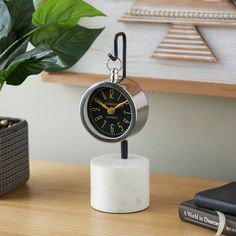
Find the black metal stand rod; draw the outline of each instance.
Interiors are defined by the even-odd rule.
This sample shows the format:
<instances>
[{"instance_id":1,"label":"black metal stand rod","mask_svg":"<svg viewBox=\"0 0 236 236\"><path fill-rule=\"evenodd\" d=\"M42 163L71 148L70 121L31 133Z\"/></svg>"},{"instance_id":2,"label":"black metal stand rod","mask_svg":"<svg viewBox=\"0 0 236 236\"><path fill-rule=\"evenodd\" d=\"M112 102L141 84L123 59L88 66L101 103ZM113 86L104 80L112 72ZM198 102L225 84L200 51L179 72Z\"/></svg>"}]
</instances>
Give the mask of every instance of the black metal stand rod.
<instances>
[{"instance_id":1,"label":"black metal stand rod","mask_svg":"<svg viewBox=\"0 0 236 236\"><path fill-rule=\"evenodd\" d=\"M124 159L128 159L128 142L129 141L125 140L121 142L121 158Z\"/></svg>"},{"instance_id":2,"label":"black metal stand rod","mask_svg":"<svg viewBox=\"0 0 236 236\"><path fill-rule=\"evenodd\" d=\"M124 32L120 32L116 34L114 40L114 54L113 56L110 52L108 55L111 60L116 61L118 58L118 38L121 37L122 37L123 41L122 56L122 65L123 75L123 79L126 78L126 62L127 46L127 41L126 36Z\"/></svg>"}]
</instances>

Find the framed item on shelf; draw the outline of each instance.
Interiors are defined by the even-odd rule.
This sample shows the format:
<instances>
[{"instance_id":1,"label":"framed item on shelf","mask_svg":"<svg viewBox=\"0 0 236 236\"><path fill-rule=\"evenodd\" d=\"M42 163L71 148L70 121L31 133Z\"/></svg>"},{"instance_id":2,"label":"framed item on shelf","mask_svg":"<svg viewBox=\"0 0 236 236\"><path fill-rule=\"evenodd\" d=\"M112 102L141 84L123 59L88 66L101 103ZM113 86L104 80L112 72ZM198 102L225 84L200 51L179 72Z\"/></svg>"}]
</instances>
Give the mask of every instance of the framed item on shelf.
<instances>
[{"instance_id":1,"label":"framed item on shelf","mask_svg":"<svg viewBox=\"0 0 236 236\"><path fill-rule=\"evenodd\" d=\"M135 79L145 91L158 91L172 93L179 93L216 96L229 97L236 98L236 72L235 68L236 54L236 46L235 42L236 32L236 8L232 1L208 0L193 0L189 1L185 0L178 1L168 0L145 0L120 1L112 0L108 2L104 0L89 0L88 2L103 9L107 16L88 23L91 27L98 26L105 26L105 30L95 42L91 48L81 60L66 73L43 73L43 81L85 86L89 86L97 82L104 80L107 76L106 68L102 63L106 57L105 48L112 47L111 35L118 31L124 31L128 37L129 51L128 49L129 60L127 66L130 79Z\"/></svg>"}]
</instances>

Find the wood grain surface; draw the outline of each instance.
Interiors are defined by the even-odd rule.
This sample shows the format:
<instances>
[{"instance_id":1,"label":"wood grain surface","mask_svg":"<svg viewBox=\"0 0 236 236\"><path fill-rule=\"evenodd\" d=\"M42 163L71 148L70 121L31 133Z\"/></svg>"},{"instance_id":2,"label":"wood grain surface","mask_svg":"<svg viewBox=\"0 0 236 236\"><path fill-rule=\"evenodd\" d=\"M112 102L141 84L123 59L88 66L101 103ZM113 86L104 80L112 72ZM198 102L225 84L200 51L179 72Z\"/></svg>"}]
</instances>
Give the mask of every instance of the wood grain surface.
<instances>
[{"instance_id":1,"label":"wood grain surface","mask_svg":"<svg viewBox=\"0 0 236 236\"><path fill-rule=\"evenodd\" d=\"M196 26L200 25L209 26L227 26L231 27L236 25L236 9L231 1L224 1L216 0L218 1L208 0L183 0L179 1L171 0L138 0L124 15L120 20L122 22L169 23L173 23L172 27L156 50L153 55L154 58L158 58L172 60L177 60L199 62L206 62L217 63L218 60L199 31ZM181 29L173 29L173 26L177 26ZM175 46L187 45L188 47L177 47ZM200 45L205 47L199 48ZM185 28L189 25L189 28Z\"/></svg>"},{"instance_id":2,"label":"wood grain surface","mask_svg":"<svg viewBox=\"0 0 236 236\"><path fill-rule=\"evenodd\" d=\"M132 236L167 236L171 235L176 236L200 236L215 235L212 231L180 221L178 217L177 208L178 204L184 200L192 198L195 192L206 188L215 187L224 183L221 181L213 181L193 178L168 176L163 174L151 174L151 206L146 210L138 213L128 214L110 214L99 212L91 208L89 204L89 171L88 167L72 164L67 164L44 161L31 161L31 178L27 184L8 194L2 197L0 203L0 235L5 236L73 236L79 235L98 236L119 236L123 235Z\"/></svg>"},{"instance_id":3,"label":"wood grain surface","mask_svg":"<svg viewBox=\"0 0 236 236\"><path fill-rule=\"evenodd\" d=\"M193 25L186 25L182 24L182 25L173 24L171 28L163 40L158 46L151 57L156 58L174 60L197 61L202 62L206 62L217 63L218 61L214 53L210 48L207 43L201 35L197 28Z\"/></svg>"},{"instance_id":4,"label":"wood grain surface","mask_svg":"<svg viewBox=\"0 0 236 236\"><path fill-rule=\"evenodd\" d=\"M161 79L154 79L143 77L136 77L131 76L129 78L134 80L141 86L143 90L148 91L156 91L168 93L178 93L199 95L218 96L232 98L236 98L236 85L218 83L210 82L200 82L179 80ZM69 72L59 73L47 73L45 72L41 75L44 82L56 83L60 83L69 85L90 86L96 83L107 79L106 75L95 74L83 73L73 73Z\"/></svg>"},{"instance_id":5,"label":"wood grain surface","mask_svg":"<svg viewBox=\"0 0 236 236\"><path fill-rule=\"evenodd\" d=\"M160 23L166 22L167 23L178 23L199 25L212 26L236 26L236 10L234 5L231 0L224 1L226 0L182 0L178 1L174 0L137 0L133 6L122 16L121 21L147 22Z\"/></svg>"}]
</instances>

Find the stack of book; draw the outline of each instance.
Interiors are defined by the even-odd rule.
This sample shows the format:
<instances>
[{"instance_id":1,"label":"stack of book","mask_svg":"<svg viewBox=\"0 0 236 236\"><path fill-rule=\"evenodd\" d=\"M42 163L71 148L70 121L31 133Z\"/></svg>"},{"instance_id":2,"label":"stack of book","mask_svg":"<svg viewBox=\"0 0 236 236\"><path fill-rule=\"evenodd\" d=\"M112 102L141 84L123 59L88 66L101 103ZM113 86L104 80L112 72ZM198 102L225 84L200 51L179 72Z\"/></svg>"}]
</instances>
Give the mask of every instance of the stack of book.
<instances>
[{"instance_id":1,"label":"stack of book","mask_svg":"<svg viewBox=\"0 0 236 236\"><path fill-rule=\"evenodd\" d=\"M223 233L225 235L236 235L236 182L233 182L217 188L205 190L197 193L193 200L185 201L179 205L179 216L181 220L203 227L213 230L217 231L219 227L220 222L219 217L219 213L216 211L223 213L225 216L225 223Z\"/></svg>"}]
</instances>

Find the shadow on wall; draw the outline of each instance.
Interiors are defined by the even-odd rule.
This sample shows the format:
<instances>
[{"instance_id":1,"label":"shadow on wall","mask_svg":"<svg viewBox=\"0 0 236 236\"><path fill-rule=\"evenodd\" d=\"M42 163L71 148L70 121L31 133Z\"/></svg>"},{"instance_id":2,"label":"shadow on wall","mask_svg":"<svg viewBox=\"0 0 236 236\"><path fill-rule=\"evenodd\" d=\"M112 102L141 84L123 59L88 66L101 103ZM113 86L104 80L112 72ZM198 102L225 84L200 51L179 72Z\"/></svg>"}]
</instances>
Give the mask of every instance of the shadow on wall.
<instances>
[{"instance_id":1,"label":"shadow on wall","mask_svg":"<svg viewBox=\"0 0 236 236\"><path fill-rule=\"evenodd\" d=\"M153 93L148 93L149 100L151 109L149 119L145 129L141 134L133 139L130 146L133 152L137 152L150 157L152 165L151 164L152 171L157 171L171 173L178 175L186 175L206 178L231 179L235 179L236 175L234 166L236 162L236 127L235 123L236 117L236 100L213 97L194 96L175 94Z\"/></svg>"},{"instance_id":2,"label":"shadow on wall","mask_svg":"<svg viewBox=\"0 0 236 236\"><path fill-rule=\"evenodd\" d=\"M151 159L151 170L173 174L222 179L236 179L235 169L236 157L236 100L223 98L157 93L147 93L150 105L150 113L148 121L144 129L136 136L130 138L130 152L146 156ZM34 76L19 88L6 86L0 94L0 105L1 115L7 115L26 118L29 122L30 152L31 159L41 159L88 164L91 158L101 154L119 152L120 148L119 144L110 144L99 142L88 134L82 125L79 115L79 102L86 88L77 87L54 84L42 83L38 76Z\"/></svg>"}]
</instances>

